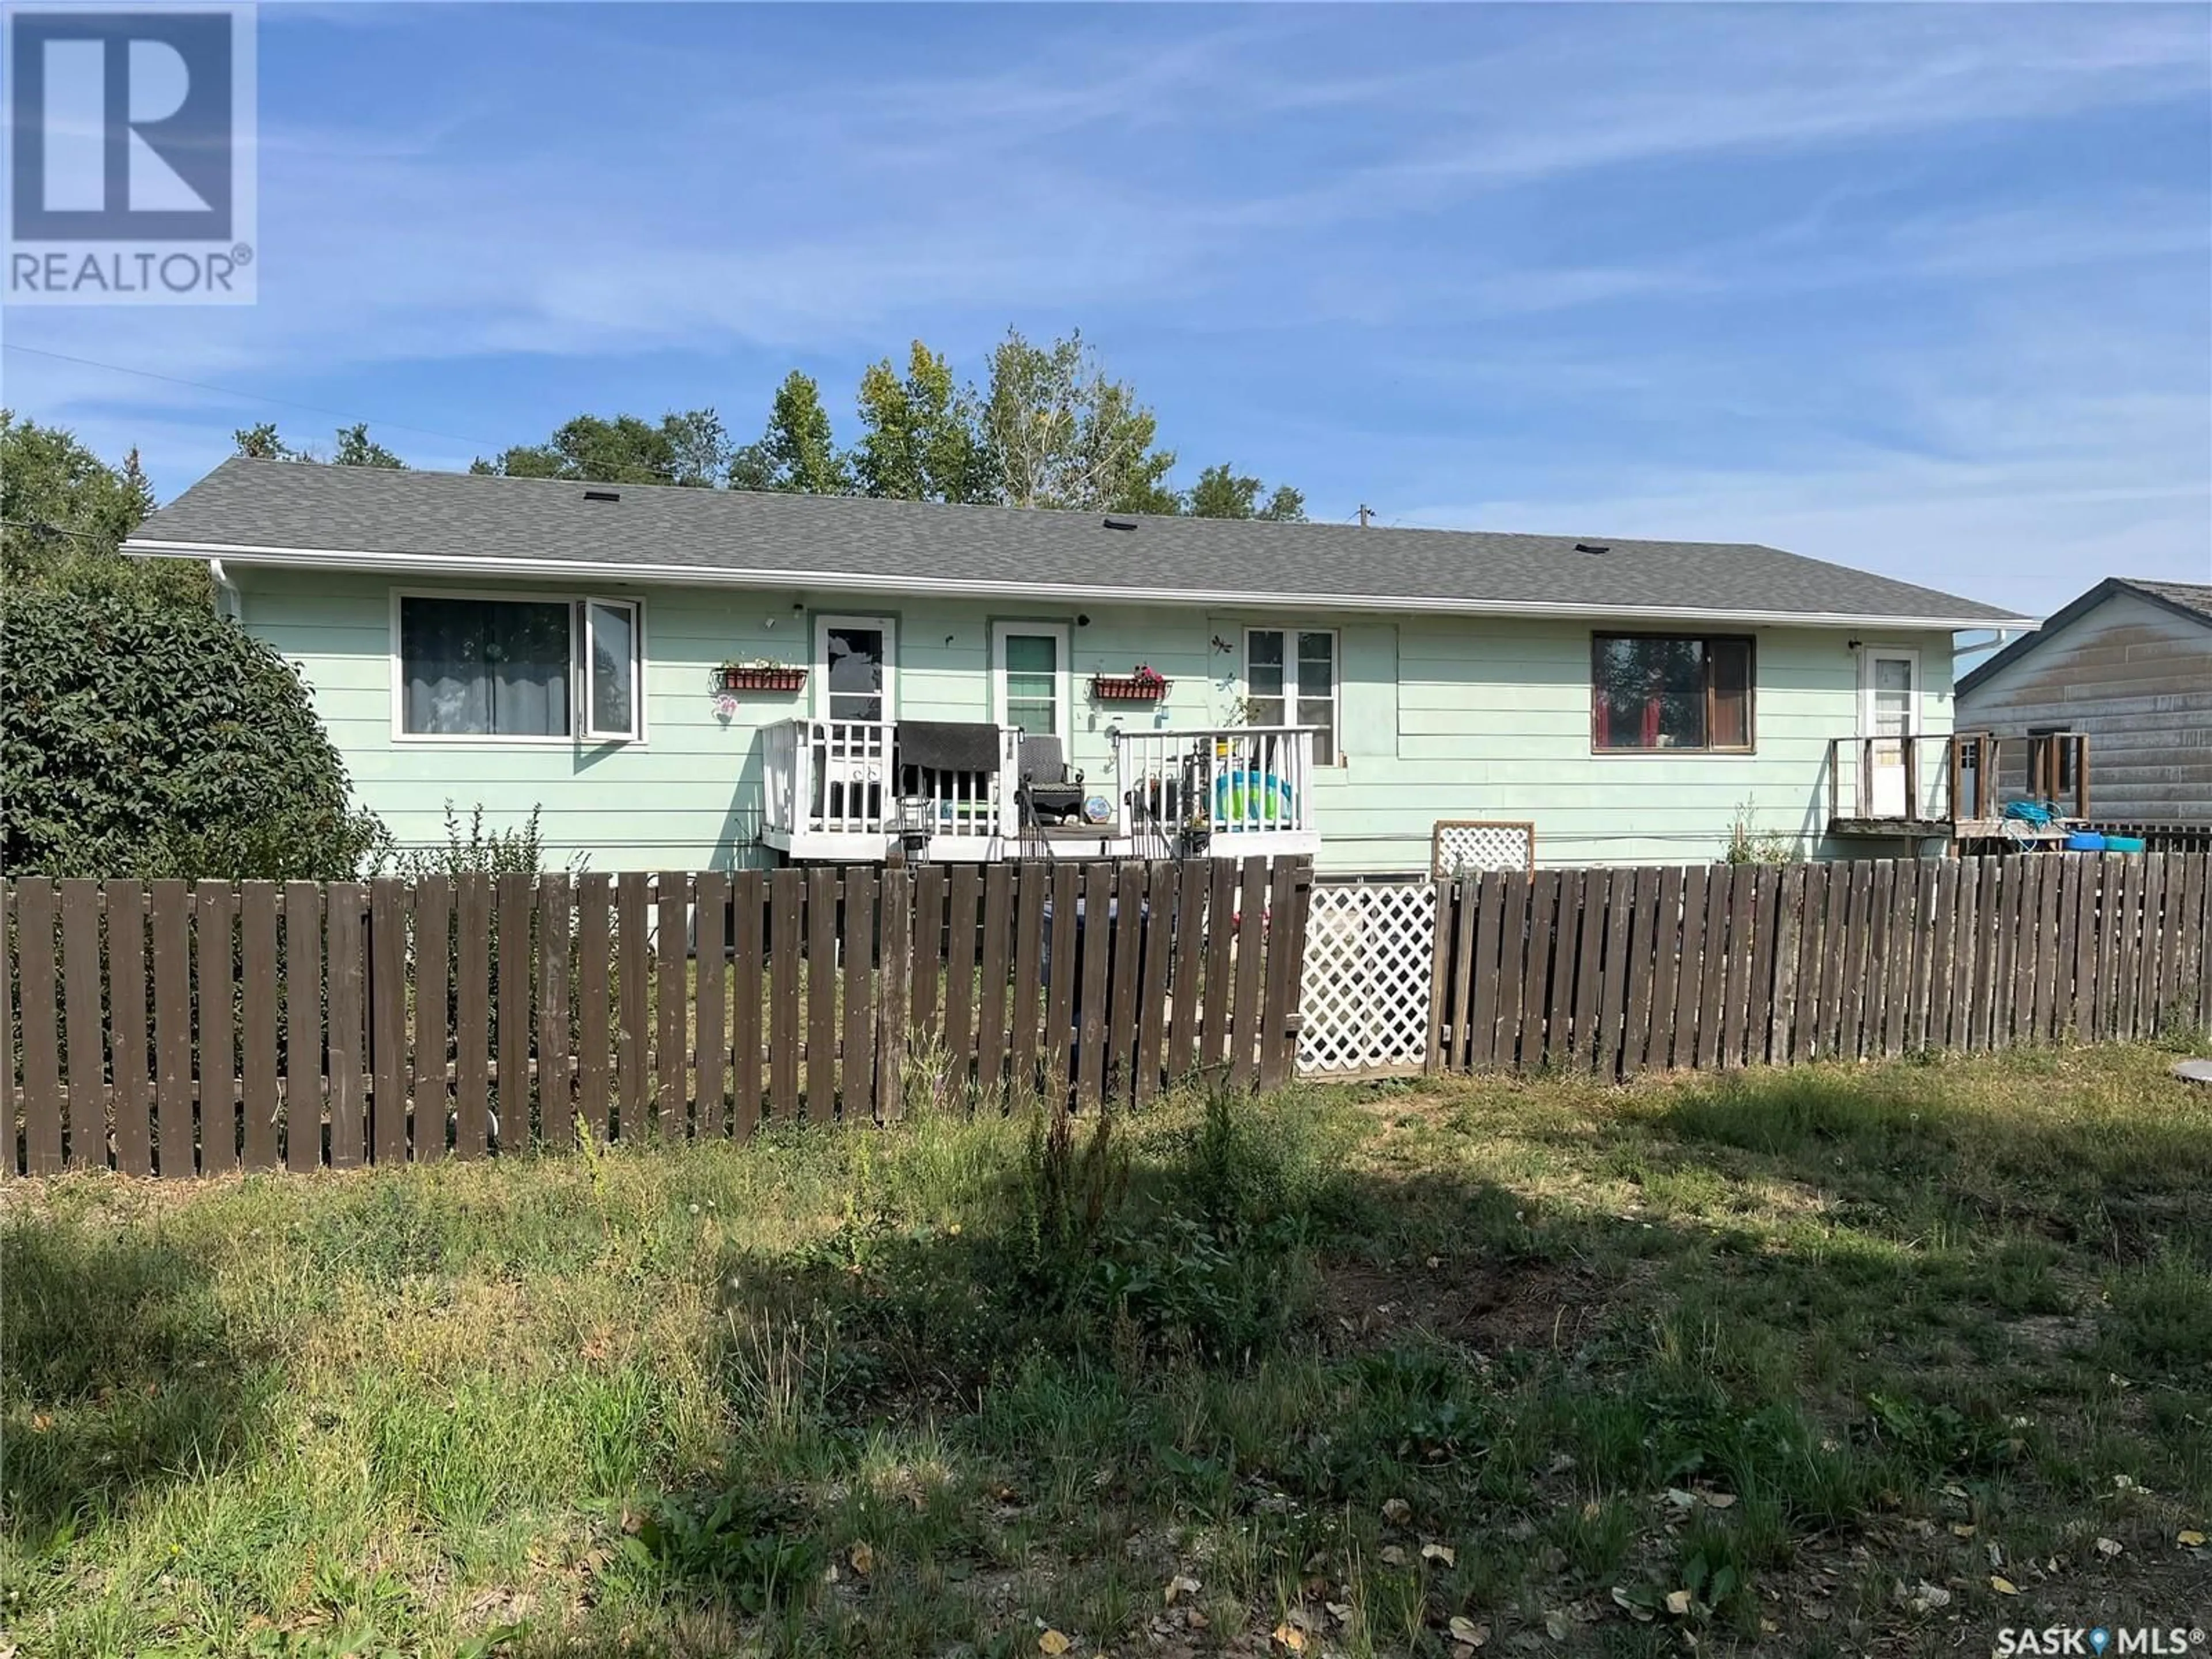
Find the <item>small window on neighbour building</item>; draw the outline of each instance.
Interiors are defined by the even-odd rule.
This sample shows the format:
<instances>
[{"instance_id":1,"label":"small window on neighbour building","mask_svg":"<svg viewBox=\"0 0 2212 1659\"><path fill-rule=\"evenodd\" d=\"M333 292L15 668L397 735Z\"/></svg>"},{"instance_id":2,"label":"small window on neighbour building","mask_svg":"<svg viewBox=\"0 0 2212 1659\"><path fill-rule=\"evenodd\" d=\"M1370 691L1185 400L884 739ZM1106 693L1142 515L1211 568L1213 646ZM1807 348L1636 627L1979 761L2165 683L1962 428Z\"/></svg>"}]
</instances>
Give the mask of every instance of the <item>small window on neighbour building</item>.
<instances>
[{"instance_id":1,"label":"small window on neighbour building","mask_svg":"<svg viewBox=\"0 0 2212 1659\"><path fill-rule=\"evenodd\" d=\"M1334 631L1255 629L1247 630L1246 722L1253 726L1297 726L1315 727L1314 761L1320 764L1334 764L1337 754L1338 707L1337 635Z\"/></svg>"},{"instance_id":2,"label":"small window on neighbour building","mask_svg":"<svg viewBox=\"0 0 2212 1659\"><path fill-rule=\"evenodd\" d=\"M1598 634L1593 640L1592 744L1599 750L1750 751L1753 745L1753 647L1749 637Z\"/></svg>"}]
</instances>

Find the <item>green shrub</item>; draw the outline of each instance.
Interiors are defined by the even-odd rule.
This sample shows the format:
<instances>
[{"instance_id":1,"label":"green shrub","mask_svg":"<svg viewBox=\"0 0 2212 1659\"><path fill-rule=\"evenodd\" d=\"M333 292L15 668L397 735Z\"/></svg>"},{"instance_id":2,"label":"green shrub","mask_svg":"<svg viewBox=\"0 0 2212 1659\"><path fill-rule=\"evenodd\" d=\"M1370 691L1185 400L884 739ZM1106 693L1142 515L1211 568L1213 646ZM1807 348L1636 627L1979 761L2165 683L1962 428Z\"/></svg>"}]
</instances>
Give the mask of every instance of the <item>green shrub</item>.
<instances>
[{"instance_id":1,"label":"green shrub","mask_svg":"<svg viewBox=\"0 0 2212 1659\"><path fill-rule=\"evenodd\" d=\"M506 830L485 830L483 806L479 803L471 811L465 830L452 800L445 804L446 845L405 848L391 857L392 873L411 883L440 874L449 878L479 874L495 878L509 874L535 877L544 873L544 848L540 824L541 809L534 805L524 823ZM571 875L582 869L586 859L580 854L568 866Z\"/></svg>"},{"instance_id":2,"label":"green shrub","mask_svg":"<svg viewBox=\"0 0 2212 1659\"><path fill-rule=\"evenodd\" d=\"M349 808L347 772L313 712L300 674L270 647L217 616L119 594L96 597L17 588L0 600L0 854L9 872L52 876L343 878L356 875L382 837L376 818Z\"/></svg>"}]
</instances>

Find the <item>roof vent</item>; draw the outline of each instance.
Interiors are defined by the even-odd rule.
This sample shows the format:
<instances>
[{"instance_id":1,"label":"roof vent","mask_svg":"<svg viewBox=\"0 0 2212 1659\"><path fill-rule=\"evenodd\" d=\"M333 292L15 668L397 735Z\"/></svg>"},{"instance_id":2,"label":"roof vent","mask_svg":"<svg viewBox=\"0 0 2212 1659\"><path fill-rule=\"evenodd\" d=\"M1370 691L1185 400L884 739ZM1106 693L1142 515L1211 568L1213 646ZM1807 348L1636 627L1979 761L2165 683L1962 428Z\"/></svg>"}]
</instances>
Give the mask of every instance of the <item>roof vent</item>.
<instances>
[{"instance_id":1,"label":"roof vent","mask_svg":"<svg viewBox=\"0 0 2212 1659\"><path fill-rule=\"evenodd\" d=\"M1592 555L1603 555L1610 550L1608 545L1577 542L1575 545L1575 550L1582 553Z\"/></svg>"},{"instance_id":2,"label":"roof vent","mask_svg":"<svg viewBox=\"0 0 2212 1659\"><path fill-rule=\"evenodd\" d=\"M1137 520L1109 516L1103 520L1103 526L1108 529L1117 531L1133 531L1138 527Z\"/></svg>"},{"instance_id":3,"label":"roof vent","mask_svg":"<svg viewBox=\"0 0 2212 1659\"><path fill-rule=\"evenodd\" d=\"M615 489L587 489L583 493L583 498L587 501L619 502L620 493Z\"/></svg>"}]
</instances>

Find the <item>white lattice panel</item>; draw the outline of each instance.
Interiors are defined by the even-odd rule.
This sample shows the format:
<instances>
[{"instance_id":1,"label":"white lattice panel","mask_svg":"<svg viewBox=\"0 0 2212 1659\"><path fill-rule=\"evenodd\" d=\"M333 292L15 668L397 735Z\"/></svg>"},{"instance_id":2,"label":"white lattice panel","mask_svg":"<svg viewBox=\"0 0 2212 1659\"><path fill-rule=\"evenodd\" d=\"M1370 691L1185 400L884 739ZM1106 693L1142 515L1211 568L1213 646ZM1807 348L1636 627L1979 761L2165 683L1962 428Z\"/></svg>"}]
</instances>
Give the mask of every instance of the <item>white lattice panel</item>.
<instances>
[{"instance_id":1,"label":"white lattice panel","mask_svg":"<svg viewBox=\"0 0 2212 1659\"><path fill-rule=\"evenodd\" d=\"M1534 824L1522 822L1437 821L1432 834L1432 874L1439 880L1476 871L1533 869Z\"/></svg>"},{"instance_id":2,"label":"white lattice panel","mask_svg":"<svg viewBox=\"0 0 2212 1659\"><path fill-rule=\"evenodd\" d=\"M1436 889L1426 880L1316 884L1312 893L1303 975L1298 1070L1306 1073L1340 1073L1419 1064L1425 1057L1430 1015Z\"/></svg>"}]
</instances>

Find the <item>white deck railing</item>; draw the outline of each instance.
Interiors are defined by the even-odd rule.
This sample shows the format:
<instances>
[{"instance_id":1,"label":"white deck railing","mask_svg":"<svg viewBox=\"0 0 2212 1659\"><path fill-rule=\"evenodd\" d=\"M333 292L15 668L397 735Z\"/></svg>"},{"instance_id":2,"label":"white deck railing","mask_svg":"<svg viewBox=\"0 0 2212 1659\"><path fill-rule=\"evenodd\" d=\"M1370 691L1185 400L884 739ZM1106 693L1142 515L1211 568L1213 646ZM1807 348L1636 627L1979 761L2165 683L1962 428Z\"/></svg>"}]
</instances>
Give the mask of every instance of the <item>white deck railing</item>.
<instances>
[{"instance_id":1,"label":"white deck railing","mask_svg":"<svg viewBox=\"0 0 2212 1659\"><path fill-rule=\"evenodd\" d=\"M983 840L1012 833L1017 817L1013 791L1019 732L1012 726L1000 728L1000 767L995 773L949 771L898 766L895 722L799 719L769 726L763 732L766 830L781 835L888 836L896 832L901 797L926 798L932 836Z\"/></svg>"},{"instance_id":2,"label":"white deck railing","mask_svg":"<svg viewBox=\"0 0 2212 1659\"><path fill-rule=\"evenodd\" d=\"M1312 787L1314 727L1239 727L1124 731L1115 740L1115 777L1121 835L1173 835L1184 829L1204 829L1217 854L1233 854L1235 843L1288 834L1311 835L1317 823Z\"/></svg>"},{"instance_id":3,"label":"white deck railing","mask_svg":"<svg viewBox=\"0 0 2212 1659\"><path fill-rule=\"evenodd\" d=\"M1023 825L1018 787L1021 731L1000 727L1000 767L995 773L942 772L899 765L896 723L799 718L764 728L764 830L769 843L799 858L882 858L899 830L902 799L926 799L931 857L970 860L1055 856L1080 844L1095 853L1108 842L1153 857L1188 830L1215 856L1312 851L1318 844L1314 798L1313 727L1242 727L1156 730L1114 734L1112 775L1089 781L1088 790L1117 802L1116 816L1106 823L1048 829Z\"/></svg>"}]
</instances>

